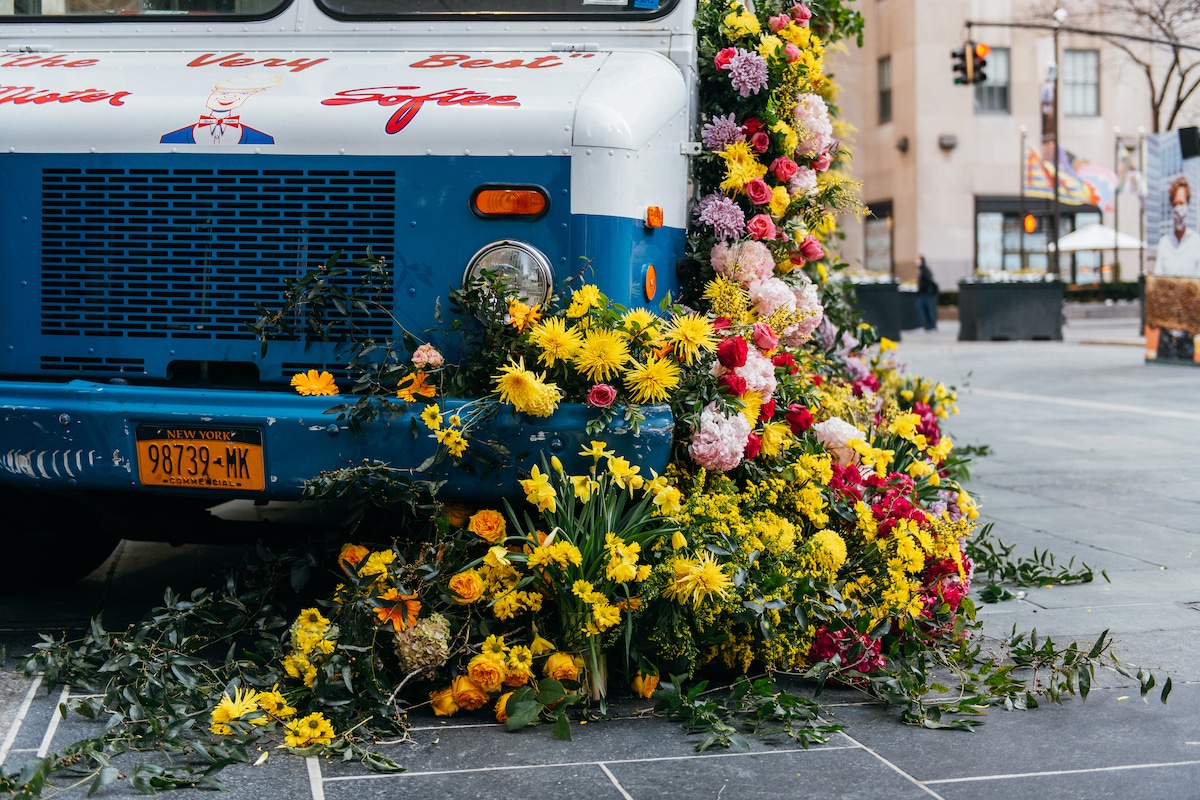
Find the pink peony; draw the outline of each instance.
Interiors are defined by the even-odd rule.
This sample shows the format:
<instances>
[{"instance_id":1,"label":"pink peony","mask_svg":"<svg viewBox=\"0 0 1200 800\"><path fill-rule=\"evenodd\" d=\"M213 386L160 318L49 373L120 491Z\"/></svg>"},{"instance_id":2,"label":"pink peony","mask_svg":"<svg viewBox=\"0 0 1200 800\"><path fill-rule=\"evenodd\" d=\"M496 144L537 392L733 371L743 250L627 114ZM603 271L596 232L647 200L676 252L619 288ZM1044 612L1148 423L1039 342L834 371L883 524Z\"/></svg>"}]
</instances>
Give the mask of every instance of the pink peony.
<instances>
[{"instance_id":1,"label":"pink peony","mask_svg":"<svg viewBox=\"0 0 1200 800\"><path fill-rule=\"evenodd\" d=\"M771 189L762 178L757 178L748 182L744 188L751 202L757 205L764 205L770 202L773 195Z\"/></svg>"},{"instance_id":2,"label":"pink peony","mask_svg":"<svg viewBox=\"0 0 1200 800\"><path fill-rule=\"evenodd\" d=\"M607 408L611 406L616 398L617 392L615 388L606 384L595 384L589 391L587 397L588 404L598 408Z\"/></svg>"},{"instance_id":3,"label":"pink peony","mask_svg":"<svg viewBox=\"0 0 1200 800\"><path fill-rule=\"evenodd\" d=\"M714 60L716 68L720 70L725 70L729 69L730 63L737 53L737 49L733 47L726 47L718 52Z\"/></svg>"},{"instance_id":4,"label":"pink peony","mask_svg":"<svg viewBox=\"0 0 1200 800\"><path fill-rule=\"evenodd\" d=\"M859 457L857 452L848 446L848 442L853 439L866 440L866 435L855 426L836 416L817 424L811 426L818 439L838 465L844 467L858 462Z\"/></svg>"},{"instance_id":5,"label":"pink peony","mask_svg":"<svg viewBox=\"0 0 1200 800\"><path fill-rule=\"evenodd\" d=\"M415 366L422 369L427 367L433 368L441 367L444 362L442 354L431 345L426 343L416 348L412 355L412 361Z\"/></svg>"},{"instance_id":6,"label":"pink peony","mask_svg":"<svg viewBox=\"0 0 1200 800\"><path fill-rule=\"evenodd\" d=\"M780 309L791 311L796 308L796 297L791 288L780 279L772 277L762 280L753 282L746 287L754 306L755 311L760 318L767 318Z\"/></svg>"},{"instance_id":7,"label":"pink peony","mask_svg":"<svg viewBox=\"0 0 1200 800\"><path fill-rule=\"evenodd\" d=\"M776 235L776 230L775 225L771 218L766 214L757 214L747 221L746 228L749 235L756 239L774 239Z\"/></svg>"},{"instance_id":8,"label":"pink peony","mask_svg":"<svg viewBox=\"0 0 1200 800\"><path fill-rule=\"evenodd\" d=\"M748 241L734 244L716 243L710 252L710 262L717 273L738 283L744 287L757 280L762 280L772 276L775 268L774 256L766 245L756 241Z\"/></svg>"},{"instance_id":9,"label":"pink peony","mask_svg":"<svg viewBox=\"0 0 1200 800\"><path fill-rule=\"evenodd\" d=\"M790 346L798 346L808 340L824 319L823 310L816 285L807 279L798 286L792 287L794 302L794 309L806 315L795 325L790 327L781 334L781 342Z\"/></svg>"},{"instance_id":10,"label":"pink peony","mask_svg":"<svg viewBox=\"0 0 1200 800\"><path fill-rule=\"evenodd\" d=\"M817 175L816 171L807 167L800 166L794 175L788 182L789 191L792 197L806 196L813 193L817 188Z\"/></svg>"},{"instance_id":11,"label":"pink peony","mask_svg":"<svg viewBox=\"0 0 1200 800\"><path fill-rule=\"evenodd\" d=\"M746 388L756 392L763 398L772 396L777 388L774 364L756 348L749 348L744 365L739 370L739 374L745 378Z\"/></svg>"},{"instance_id":12,"label":"pink peony","mask_svg":"<svg viewBox=\"0 0 1200 800\"><path fill-rule=\"evenodd\" d=\"M742 414L736 413L731 417L726 417L713 402L705 407L688 447L690 456L702 467L711 471L726 472L735 468L741 462L751 430L750 424Z\"/></svg>"},{"instance_id":13,"label":"pink peony","mask_svg":"<svg viewBox=\"0 0 1200 800\"><path fill-rule=\"evenodd\" d=\"M834 140L832 126L825 100L818 95L811 93L802 93L797 96L797 103L793 111L793 117L796 124L801 128L799 132L802 138L796 152L800 157L813 158L828 150Z\"/></svg>"}]
</instances>

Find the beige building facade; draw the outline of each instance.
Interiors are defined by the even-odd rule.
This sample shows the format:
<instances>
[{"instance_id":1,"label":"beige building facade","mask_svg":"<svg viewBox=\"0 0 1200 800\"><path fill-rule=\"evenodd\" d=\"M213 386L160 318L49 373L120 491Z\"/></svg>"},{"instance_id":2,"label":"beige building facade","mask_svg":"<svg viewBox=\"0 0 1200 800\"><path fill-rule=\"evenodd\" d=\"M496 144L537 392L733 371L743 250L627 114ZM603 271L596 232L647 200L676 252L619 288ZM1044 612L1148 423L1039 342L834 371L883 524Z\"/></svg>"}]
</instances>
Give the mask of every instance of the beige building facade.
<instances>
[{"instance_id":1,"label":"beige building facade","mask_svg":"<svg viewBox=\"0 0 1200 800\"><path fill-rule=\"evenodd\" d=\"M857 270L890 273L903 281L915 278L917 255L924 255L944 291L976 271L1053 269L1045 243L1053 240L1054 202L1022 195L1022 143L1041 151L1045 126L1053 129L1054 115L1041 113L1051 64L1057 64L1059 148L1118 173L1119 146L1129 149L1127 163L1138 167L1140 136L1153 130L1147 78L1133 58L1098 36L1069 32L1063 28L1104 29L1105 18L1094 13L1095 0L1062 0L1056 37L1054 7L1041 0L863 0L855 4L865 19L864 45L830 57L842 118L856 129L850 140L853 176L862 183L862 198L873 212L865 219L842 218L841 256ZM1136 280L1144 255L1135 250L1121 250L1116 270L1113 251L1061 256L1060 271L1065 281ZM1058 205L1060 235L1097 220L1137 238L1141 230L1140 202L1135 193L1118 193L1115 211L1092 205ZM951 51L962 47L968 38L990 45L985 84L955 85ZM1153 44L1133 44L1146 59L1159 58ZM1196 115L1184 111L1174 126L1196 125ZM1036 225L1031 233L1020 234L1028 214ZM1053 139L1047 139L1047 155L1053 164Z\"/></svg>"}]
</instances>

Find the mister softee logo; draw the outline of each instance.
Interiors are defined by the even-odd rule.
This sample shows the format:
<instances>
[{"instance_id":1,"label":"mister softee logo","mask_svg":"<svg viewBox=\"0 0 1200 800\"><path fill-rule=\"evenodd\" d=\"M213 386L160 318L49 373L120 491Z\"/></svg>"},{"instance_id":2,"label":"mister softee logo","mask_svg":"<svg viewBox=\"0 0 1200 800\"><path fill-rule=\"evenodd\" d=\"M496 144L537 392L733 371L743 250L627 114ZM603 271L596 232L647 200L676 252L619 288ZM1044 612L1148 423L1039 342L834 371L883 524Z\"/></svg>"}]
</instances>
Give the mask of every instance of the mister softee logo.
<instances>
[{"instance_id":1,"label":"mister softee logo","mask_svg":"<svg viewBox=\"0 0 1200 800\"><path fill-rule=\"evenodd\" d=\"M519 107L520 103L516 96L508 95L493 96L462 87L420 94L420 86L393 86L352 89L339 92L333 97L322 101L322 105L333 106L352 105L362 103L376 103L385 107L396 107L385 125L385 131L389 134L395 134L402 130L411 122L427 102L440 106L474 106Z\"/></svg>"}]
</instances>

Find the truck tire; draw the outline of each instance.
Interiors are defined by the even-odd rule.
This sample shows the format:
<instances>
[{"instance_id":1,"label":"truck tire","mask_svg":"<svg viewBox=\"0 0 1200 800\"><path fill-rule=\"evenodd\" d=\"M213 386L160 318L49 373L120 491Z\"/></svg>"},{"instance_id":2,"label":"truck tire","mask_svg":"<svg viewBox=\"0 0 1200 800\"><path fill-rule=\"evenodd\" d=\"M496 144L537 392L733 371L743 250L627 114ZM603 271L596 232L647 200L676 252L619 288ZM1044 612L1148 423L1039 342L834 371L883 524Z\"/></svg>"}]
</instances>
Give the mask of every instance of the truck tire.
<instances>
[{"instance_id":1,"label":"truck tire","mask_svg":"<svg viewBox=\"0 0 1200 800\"><path fill-rule=\"evenodd\" d=\"M8 569L0 584L0 594L51 591L80 580L101 565L113 551L121 538L108 520L91 505L77 498L56 493L28 491L12 487L0 487L0 511L4 516L6 534L0 547L0 554L5 555ZM37 564L45 564L45 569L37 568Z\"/></svg>"}]
</instances>

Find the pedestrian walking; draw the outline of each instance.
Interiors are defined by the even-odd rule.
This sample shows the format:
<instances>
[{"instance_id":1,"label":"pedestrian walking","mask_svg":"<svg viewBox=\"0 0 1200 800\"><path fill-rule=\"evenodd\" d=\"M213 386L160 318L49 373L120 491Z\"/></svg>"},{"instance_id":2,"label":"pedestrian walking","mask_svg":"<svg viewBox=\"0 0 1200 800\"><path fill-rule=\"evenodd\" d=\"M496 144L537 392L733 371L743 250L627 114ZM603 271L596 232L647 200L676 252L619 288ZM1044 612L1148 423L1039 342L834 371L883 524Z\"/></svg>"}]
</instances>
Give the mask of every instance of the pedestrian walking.
<instances>
[{"instance_id":1,"label":"pedestrian walking","mask_svg":"<svg viewBox=\"0 0 1200 800\"><path fill-rule=\"evenodd\" d=\"M918 272L918 287L915 305L918 325L926 331L937 331L937 303L940 290L924 257L919 255L917 260Z\"/></svg>"}]
</instances>

